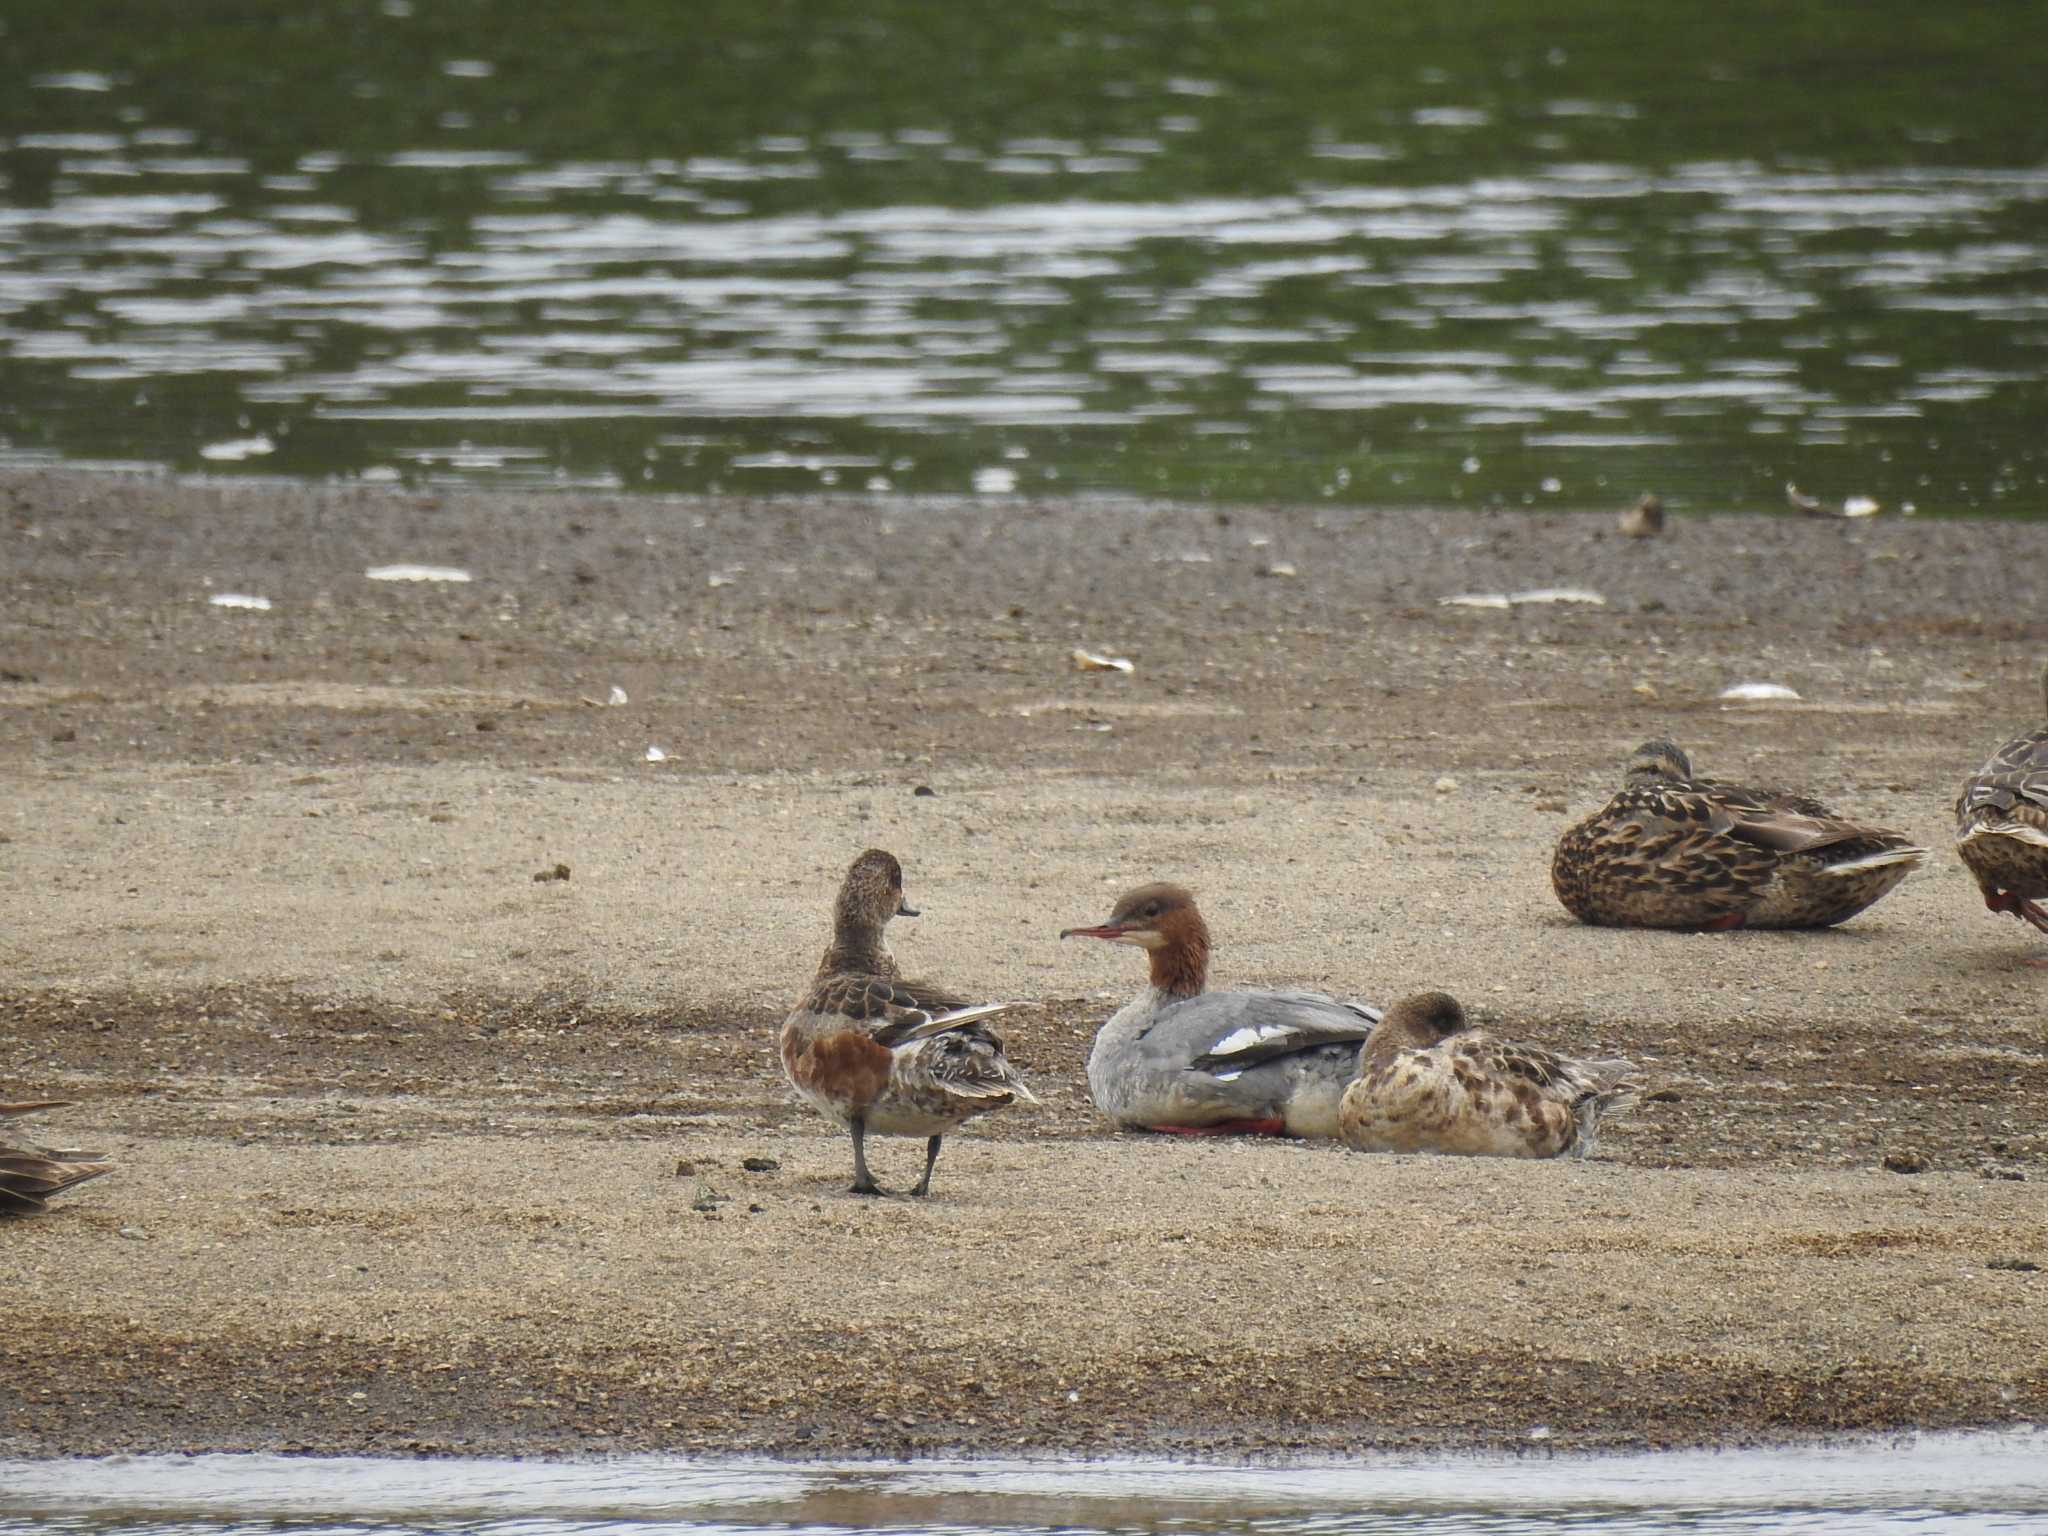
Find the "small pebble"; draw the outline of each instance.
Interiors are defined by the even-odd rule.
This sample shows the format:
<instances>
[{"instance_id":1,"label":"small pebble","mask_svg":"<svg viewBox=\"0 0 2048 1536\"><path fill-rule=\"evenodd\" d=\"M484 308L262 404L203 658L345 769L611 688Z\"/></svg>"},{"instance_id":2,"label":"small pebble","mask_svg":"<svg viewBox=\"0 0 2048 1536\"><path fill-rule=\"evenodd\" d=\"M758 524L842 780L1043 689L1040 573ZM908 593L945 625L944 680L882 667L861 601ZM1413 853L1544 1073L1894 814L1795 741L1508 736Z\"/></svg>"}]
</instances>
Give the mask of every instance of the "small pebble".
<instances>
[{"instance_id":1,"label":"small pebble","mask_svg":"<svg viewBox=\"0 0 2048 1536\"><path fill-rule=\"evenodd\" d=\"M1888 1171L1903 1174L1918 1174L1926 1171L1929 1166L1928 1158L1915 1151L1904 1150L1886 1153L1881 1166Z\"/></svg>"},{"instance_id":2,"label":"small pebble","mask_svg":"<svg viewBox=\"0 0 2048 1536\"><path fill-rule=\"evenodd\" d=\"M148 1240L148 1235L145 1230L135 1227L121 1227L118 1234L121 1238L129 1240Z\"/></svg>"},{"instance_id":3,"label":"small pebble","mask_svg":"<svg viewBox=\"0 0 2048 1536\"><path fill-rule=\"evenodd\" d=\"M764 1156L749 1156L742 1160L742 1168L749 1172L768 1172L777 1171L780 1166L778 1159Z\"/></svg>"},{"instance_id":4,"label":"small pebble","mask_svg":"<svg viewBox=\"0 0 2048 1536\"><path fill-rule=\"evenodd\" d=\"M935 789L927 784L920 784L912 791L915 797L932 797L936 795Z\"/></svg>"},{"instance_id":5,"label":"small pebble","mask_svg":"<svg viewBox=\"0 0 2048 1536\"><path fill-rule=\"evenodd\" d=\"M1435 780L1433 787L1437 794L1447 794L1455 791L1461 786L1456 778L1446 775Z\"/></svg>"},{"instance_id":6,"label":"small pebble","mask_svg":"<svg viewBox=\"0 0 2048 1536\"><path fill-rule=\"evenodd\" d=\"M565 882L571 879L571 871L567 863L557 863L549 869L538 871L532 876L533 882Z\"/></svg>"}]
</instances>

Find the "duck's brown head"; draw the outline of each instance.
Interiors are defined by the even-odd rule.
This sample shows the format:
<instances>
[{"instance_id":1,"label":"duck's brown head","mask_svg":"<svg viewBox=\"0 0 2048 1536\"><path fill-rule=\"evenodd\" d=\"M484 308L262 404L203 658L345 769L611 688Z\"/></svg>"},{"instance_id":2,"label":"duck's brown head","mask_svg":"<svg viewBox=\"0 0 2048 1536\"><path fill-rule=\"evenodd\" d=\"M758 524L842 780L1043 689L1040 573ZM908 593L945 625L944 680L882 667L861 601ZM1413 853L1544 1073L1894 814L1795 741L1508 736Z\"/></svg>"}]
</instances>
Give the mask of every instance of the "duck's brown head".
<instances>
[{"instance_id":1,"label":"duck's brown head","mask_svg":"<svg viewBox=\"0 0 2048 1536\"><path fill-rule=\"evenodd\" d=\"M1083 936L1142 947L1149 952L1152 985L1179 996L1192 996L1203 991L1210 948L1209 934L1191 891L1171 883L1153 883L1133 889L1119 899L1106 923L1063 930L1060 937Z\"/></svg>"},{"instance_id":2,"label":"duck's brown head","mask_svg":"<svg viewBox=\"0 0 2048 1536\"><path fill-rule=\"evenodd\" d=\"M1656 783L1691 783L1693 775L1689 755L1674 742L1664 739L1645 742L1632 753L1625 770L1624 781L1629 787Z\"/></svg>"},{"instance_id":3,"label":"duck's brown head","mask_svg":"<svg viewBox=\"0 0 2048 1536\"><path fill-rule=\"evenodd\" d=\"M1366 1051L1367 1059L1377 1062L1391 1060L1398 1051L1405 1049L1427 1049L1464 1030L1469 1025L1464 1010L1455 998L1444 992L1423 992L1404 997L1390 1007L1372 1033Z\"/></svg>"},{"instance_id":4,"label":"duck's brown head","mask_svg":"<svg viewBox=\"0 0 2048 1536\"><path fill-rule=\"evenodd\" d=\"M878 936L891 917L919 915L904 898L902 868L896 857L880 849L870 849L862 853L849 868L840 888L835 909L835 932L844 937L856 934Z\"/></svg>"}]
</instances>

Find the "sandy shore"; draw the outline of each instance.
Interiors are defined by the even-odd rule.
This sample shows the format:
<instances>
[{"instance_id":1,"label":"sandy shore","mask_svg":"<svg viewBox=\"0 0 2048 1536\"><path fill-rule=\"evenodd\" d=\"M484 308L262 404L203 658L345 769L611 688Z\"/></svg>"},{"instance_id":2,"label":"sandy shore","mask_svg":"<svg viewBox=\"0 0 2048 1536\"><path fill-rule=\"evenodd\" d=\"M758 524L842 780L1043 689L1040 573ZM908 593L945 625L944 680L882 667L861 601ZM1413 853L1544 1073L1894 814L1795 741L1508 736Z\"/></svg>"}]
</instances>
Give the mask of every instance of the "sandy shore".
<instances>
[{"instance_id":1,"label":"sandy shore","mask_svg":"<svg viewBox=\"0 0 2048 1536\"><path fill-rule=\"evenodd\" d=\"M2048 526L1711 518L1643 544L1614 537L1611 512L1537 515L974 502L819 504L429 496L14 474L0 482L0 865L14 898L0 936L0 1097L71 1097L38 1131L122 1160L47 1216L0 1226L8 1367L0 1375L0 1453L308 1447L316 1450L1272 1453L1396 1444L1678 1444L1869 1428L2006 1424L2048 1412L2048 973L2020 963L2048 943L1983 907L1946 839L1960 777L2037 715ZM1091 1117L1080 1072L1092 1028L1139 979L1131 953L1054 939L1142 878L1194 885L1217 933L1219 981L1310 984L1381 1001L1427 985L1458 992L1488 1026L1575 1052L1635 1056L1664 1088L1576 1165L1367 1158L1325 1146L1111 1137ZM1561 828L1602 800L1630 746L1668 732L1715 776L1792 782L1937 851L1897 894L1833 933L1688 936L1579 929L1550 895L1547 857ZM847 1143L787 1099L769 1041L819 953L836 876L869 844L899 853L923 918L891 931L904 964L971 992L1028 999L1004 1030L1046 1104L990 1117L948 1143L929 1202L849 1198ZM1591 587L1604 606L1442 607L1448 594ZM371 583L364 569L407 560L468 568L464 585ZM1789 684L1799 703L1730 708L1716 694L1746 679ZM881 1142L877 1173L907 1184L921 1148ZM1131 658L1131 675L1074 671L1077 645ZM268 612L210 606L222 591L268 596Z\"/></svg>"}]
</instances>

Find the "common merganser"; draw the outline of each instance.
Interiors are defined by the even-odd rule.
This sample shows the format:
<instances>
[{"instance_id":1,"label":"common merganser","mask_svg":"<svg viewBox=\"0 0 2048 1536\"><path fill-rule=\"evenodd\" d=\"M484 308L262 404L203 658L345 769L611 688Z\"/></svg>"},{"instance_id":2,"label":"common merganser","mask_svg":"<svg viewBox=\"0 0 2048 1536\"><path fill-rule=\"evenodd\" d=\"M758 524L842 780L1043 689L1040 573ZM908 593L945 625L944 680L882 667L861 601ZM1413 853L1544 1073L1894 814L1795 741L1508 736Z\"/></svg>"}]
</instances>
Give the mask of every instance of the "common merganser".
<instances>
[{"instance_id":1,"label":"common merganser","mask_svg":"<svg viewBox=\"0 0 2048 1536\"><path fill-rule=\"evenodd\" d=\"M1309 992L1205 992L1211 937L1189 890L1161 882L1140 887L1122 896L1106 923L1061 932L1142 947L1149 954L1150 983L1098 1030L1086 1070L1095 1107L1120 1128L1198 1135L1243 1133L1333 1139L1338 1133L1338 1105L1346 1085L1356 1073L1361 1046L1381 1016L1376 1008Z\"/></svg>"},{"instance_id":2,"label":"common merganser","mask_svg":"<svg viewBox=\"0 0 2048 1536\"><path fill-rule=\"evenodd\" d=\"M0 1141L0 1215L27 1215L45 1212L50 1198L88 1180L112 1171L115 1165L98 1152L49 1149ZM0 1104L0 1121L42 1110L62 1107L69 1101L38 1101Z\"/></svg>"},{"instance_id":3,"label":"common merganser","mask_svg":"<svg viewBox=\"0 0 2048 1536\"><path fill-rule=\"evenodd\" d=\"M2048 912L2040 903L2048 898L2048 724L2041 729L2007 742L1965 783L1955 805L1957 853L1976 878L1988 910L2009 912L2043 932L2048 932ZM2044 703L2048 703L2048 668L2043 670ZM2032 958L2028 964L2048 964Z\"/></svg>"},{"instance_id":4,"label":"common merganser","mask_svg":"<svg viewBox=\"0 0 2048 1536\"><path fill-rule=\"evenodd\" d=\"M926 1196L943 1136L976 1114L1018 1102L1038 1102L1004 1055L1003 1040L978 1020L1012 1006L1007 1003L972 1004L937 987L903 978L883 939L890 918L919 915L904 899L901 864L885 850L869 849L851 864L837 897L833 940L823 956L812 987L781 1028L780 1055L786 1075L801 1097L852 1135L855 1175L851 1193L883 1195L865 1163L866 1134L927 1136L924 1174L910 1194Z\"/></svg>"},{"instance_id":5,"label":"common merganser","mask_svg":"<svg viewBox=\"0 0 2048 1536\"><path fill-rule=\"evenodd\" d=\"M1339 1126L1345 1143L1360 1151L1533 1158L1588 1155L1594 1148L1601 1116L1631 1106L1640 1091L1625 1079L1633 1064L1623 1060L1577 1061L1538 1047L1500 1041L1469 1027L1461 1005L1446 993L1430 992L1403 998L1390 1009L1365 1045L1358 1078L1344 1091Z\"/></svg>"},{"instance_id":6,"label":"common merganser","mask_svg":"<svg viewBox=\"0 0 2048 1536\"><path fill-rule=\"evenodd\" d=\"M1757 790L1694 778L1690 758L1673 742L1658 740L1639 746L1627 765L1623 787L1601 810L1564 833L1554 854L1553 889L1568 911L1589 924L1684 929L1825 927L1846 920L1893 890L1928 854L1903 834L1843 819L1815 799L1782 792Z\"/></svg>"}]
</instances>

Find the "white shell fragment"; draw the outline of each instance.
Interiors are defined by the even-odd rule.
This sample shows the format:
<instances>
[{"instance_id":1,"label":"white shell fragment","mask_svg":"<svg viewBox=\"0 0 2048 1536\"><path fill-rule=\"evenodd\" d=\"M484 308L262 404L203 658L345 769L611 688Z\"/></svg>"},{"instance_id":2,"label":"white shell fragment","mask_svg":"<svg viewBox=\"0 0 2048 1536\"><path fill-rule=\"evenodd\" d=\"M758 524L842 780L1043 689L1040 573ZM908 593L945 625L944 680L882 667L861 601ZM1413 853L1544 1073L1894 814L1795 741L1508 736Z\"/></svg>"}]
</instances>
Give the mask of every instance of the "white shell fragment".
<instances>
[{"instance_id":1,"label":"white shell fragment","mask_svg":"<svg viewBox=\"0 0 2048 1536\"><path fill-rule=\"evenodd\" d=\"M367 579L378 581L441 583L468 583L473 579L470 572L460 568L414 564L396 564L369 568L364 573Z\"/></svg>"},{"instance_id":2,"label":"white shell fragment","mask_svg":"<svg viewBox=\"0 0 2048 1536\"><path fill-rule=\"evenodd\" d=\"M1746 682L1726 688L1717 697L1725 701L1752 702L1774 700L1797 700L1801 697L1796 691L1782 684L1757 682Z\"/></svg>"},{"instance_id":3,"label":"white shell fragment","mask_svg":"<svg viewBox=\"0 0 2048 1536\"><path fill-rule=\"evenodd\" d=\"M1101 655L1077 647L1071 654L1076 671L1113 671L1127 674L1135 672L1134 664L1126 658Z\"/></svg>"},{"instance_id":4,"label":"white shell fragment","mask_svg":"<svg viewBox=\"0 0 2048 1536\"><path fill-rule=\"evenodd\" d=\"M263 596L229 592L211 594L208 600L211 605L223 608L268 611L272 608L272 600Z\"/></svg>"},{"instance_id":5,"label":"white shell fragment","mask_svg":"<svg viewBox=\"0 0 2048 1536\"><path fill-rule=\"evenodd\" d=\"M1572 587L1554 587L1525 590L1513 593L1465 593L1439 599L1440 606L1458 606L1488 609L1503 609L1524 604L1575 604L1605 607L1606 601L1603 595L1589 589Z\"/></svg>"},{"instance_id":6,"label":"white shell fragment","mask_svg":"<svg viewBox=\"0 0 2048 1536\"><path fill-rule=\"evenodd\" d=\"M610 688L607 700L608 706L624 706L630 701L625 690L621 687L615 685Z\"/></svg>"},{"instance_id":7,"label":"white shell fragment","mask_svg":"<svg viewBox=\"0 0 2048 1536\"><path fill-rule=\"evenodd\" d=\"M266 435L257 435L251 437L227 440L204 445L199 450L200 457L213 461L239 461L275 452L275 443Z\"/></svg>"},{"instance_id":8,"label":"white shell fragment","mask_svg":"<svg viewBox=\"0 0 2048 1536\"><path fill-rule=\"evenodd\" d=\"M973 489L979 494L1010 494L1015 492L1019 478L1015 470L1003 467L985 467L974 470L972 478Z\"/></svg>"},{"instance_id":9,"label":"white shell fragment","mask_svg":"<svg viewBox=\"0 0 2048 1536\"><path fill-rule=\"evenodd\" d=\"M1846 498L1842 505L1842 515L1847 518L1861 518L1877 515L1881 509L1881 504L1875 499L1866 495L1854 495Z\"/></svg>"},{"instance_id":10,"label":"white shell fragment","mask_svg":"<svg viewBox=\"0 0 2048 1536\"><path fill-rule=\"evenodd\" d=\"M651 763L666 762L668 754L659 746L649 745L644 755L644 760Z\"/></svg>"}]
</instances>

